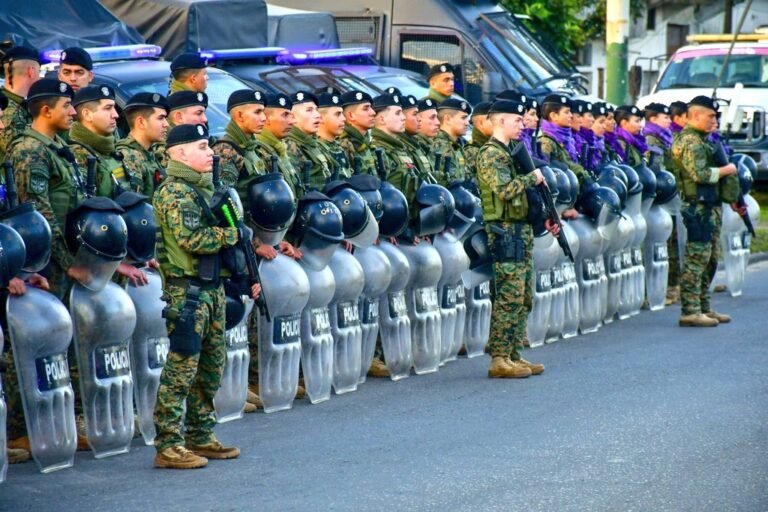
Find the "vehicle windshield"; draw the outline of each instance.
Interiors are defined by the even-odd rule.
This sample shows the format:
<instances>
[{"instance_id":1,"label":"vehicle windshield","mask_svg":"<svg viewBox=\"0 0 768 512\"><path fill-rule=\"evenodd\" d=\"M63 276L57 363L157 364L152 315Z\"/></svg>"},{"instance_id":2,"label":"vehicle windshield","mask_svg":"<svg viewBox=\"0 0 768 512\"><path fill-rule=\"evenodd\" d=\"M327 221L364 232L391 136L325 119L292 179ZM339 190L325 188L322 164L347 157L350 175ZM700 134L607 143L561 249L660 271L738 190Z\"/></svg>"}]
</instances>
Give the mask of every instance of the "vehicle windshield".
<instances>
[{"instance_id":1,"label":"vehicle windshield","mask_svg":"<svg viewBox=\"0 0 768 512\"><path fill-rule=\"evenodd\" d=\"M426 81L419 81L410 76L400 75L387 75L385 76L370 77L368 81L380 89L384 90L389 87L394 87L398 89L405 95L411 95L419 99L427 96L430 87Z\"/></svg>"},{"instance_id":2,"label":"vehicle windshield","mask_svg":"<svg viewBox=\"0 0 768 512\"><path fill-rule=\"evenodd\" d=\"M229 119L226 106L230 94L236 90L248 88L247 84L228 74L209 67L208 72L209 80L206 92L209 104L205 114L208 120L208 127L211 134L218 136L223 134ZM155 79L124 83L120 86L128 97L140 92L158 92L164 94L168 91L168 77L159 77Z\"/></svg>"},{"instance_id":3,"label":"vehicle windshield","mask_svg":"<svg viewBox=\"0 0 768 512\"><path fill-rule=\"evenodd\" d=\"M667 67L657 86L657 90L680 88L691 88L734 87L736 83L742 83L745 87L762 88L768 87L768 48L735 48L734 53L730 56L725 72L720 83L716 85L717 80L721 73L725 57L726 49L714 54L709 50L704 49L685 52L676 55Z\"/></svg>"},{"instance_id":4,"label":"vehicle windshield","mask_svg":"<svg viewBox=\"0 0 768 512\"><path fill-rule=\"evenodd\" d=\"M289 94L301 90L317 91L325 88L332 87L342 92L353 90L360 90L375 96L381 94L364 81L356 77L342 68L330 67L326 68L310 67L291 67L289 68L281 69L260 73L259 78L277 90Z\"/></svg>"}]
</instances>

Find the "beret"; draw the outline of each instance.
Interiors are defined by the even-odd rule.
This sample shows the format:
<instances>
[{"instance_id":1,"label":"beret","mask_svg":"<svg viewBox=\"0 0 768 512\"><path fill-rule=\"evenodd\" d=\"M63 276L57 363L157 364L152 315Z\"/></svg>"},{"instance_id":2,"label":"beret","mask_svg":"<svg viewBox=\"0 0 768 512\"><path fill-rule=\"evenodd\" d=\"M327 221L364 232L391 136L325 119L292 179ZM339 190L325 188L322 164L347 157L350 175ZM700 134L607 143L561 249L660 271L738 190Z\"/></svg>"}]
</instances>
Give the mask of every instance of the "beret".
<instances>
[{"instance_id":1,"label":"beret","mask_svg":"<svg viewBox=\"0 0 768 512\"><path fill-rule=\"evenodd\" d=\"M207 128L201 124L184 124L173 127L168 134L166 143L167 147L194 142L205 139L206 141L209 137Z\"/></svg>"}]
</instances>

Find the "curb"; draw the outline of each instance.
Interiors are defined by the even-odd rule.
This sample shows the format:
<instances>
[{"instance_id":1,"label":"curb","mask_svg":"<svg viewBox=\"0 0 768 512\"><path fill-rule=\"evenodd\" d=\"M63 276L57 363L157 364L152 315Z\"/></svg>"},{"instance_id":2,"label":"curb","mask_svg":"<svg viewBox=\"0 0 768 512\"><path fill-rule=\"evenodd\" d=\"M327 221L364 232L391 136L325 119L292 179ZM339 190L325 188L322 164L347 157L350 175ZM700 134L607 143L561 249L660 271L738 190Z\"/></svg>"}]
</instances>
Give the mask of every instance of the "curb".
<instances>
[{"instance_id":1,"label":"curb","mask_svg":"<svg viewBox=\"0 0 768 512\"><path fill-rule=\"evenodd\" d=\"M759 253L754 253L750 254L748 262L748 266L749 265L757 263L764 261L768 261L768 252L757 252Z\"/></svg>"}]
</instances>

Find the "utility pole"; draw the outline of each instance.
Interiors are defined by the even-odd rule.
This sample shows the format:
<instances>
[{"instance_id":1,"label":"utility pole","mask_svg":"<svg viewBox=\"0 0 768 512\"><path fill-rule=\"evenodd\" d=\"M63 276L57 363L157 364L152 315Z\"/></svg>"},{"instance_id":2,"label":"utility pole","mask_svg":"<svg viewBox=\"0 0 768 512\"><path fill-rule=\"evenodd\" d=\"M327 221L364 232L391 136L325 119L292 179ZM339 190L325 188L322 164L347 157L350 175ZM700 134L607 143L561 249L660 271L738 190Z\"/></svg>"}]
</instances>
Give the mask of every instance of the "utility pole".
<instances>
[{"instance_id":1,"label":"utility pole","mask_svg":"<svg viewBox=\"0 0 768 512\"><path fill-rule=\"evenodd\" d=\"M627 100L628 66L628 48L629 26L630 4L629 0L606 0L606 38L607 76L606 101L622 106Z\"/></svg>"}]
</instances>

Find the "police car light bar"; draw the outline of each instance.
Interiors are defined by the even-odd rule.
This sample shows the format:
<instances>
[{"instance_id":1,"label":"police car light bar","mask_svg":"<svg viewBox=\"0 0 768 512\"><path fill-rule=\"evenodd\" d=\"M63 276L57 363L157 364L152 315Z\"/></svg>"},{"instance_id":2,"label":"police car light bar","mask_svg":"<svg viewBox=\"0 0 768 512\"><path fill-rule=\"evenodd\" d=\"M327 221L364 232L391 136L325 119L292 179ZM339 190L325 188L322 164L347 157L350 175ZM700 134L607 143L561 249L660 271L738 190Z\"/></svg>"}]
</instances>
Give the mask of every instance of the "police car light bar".
<instances>
[{"instance_id":1,"label":"police car light bar","mask_svg":"<svg viewBox=\"0 0 768 512\"><path fill-rule=\"evenodd\" d=\"M162 48L156 45L142 44L134 45L123 45L107 47L101 47L85 48L94 62L98 62L147 58L158 58L162 52ZM57 63L61 61L61 54L63 50L50 50L43 53L43 58L48 61Z\"/></svg>"},{"instance_id":2,"label":"police car light bar","mask_svg":"<svg viewBox=\"0 0 768 512\"><path fill-rule=\"evenodd\" d=\"M278 57L278 62L297 63L308 61L335 60L351 57L355 57L370 56L373 52L372 48L362 47L357 47L353 48L348 48L321 50L310 50L282 55Z\"/></svg>"},{"instance_id":3,"label":"police car light bar","mask_svg":"<svg viewBox=\"0 0 768 512\"><path fill-rule=\"evenodd\" d=\"M245 48L235 49L213 50L205 50L199 52L200 57L215 60L242 60L275 57L288 53L287 49L280 47L262 47L260 48Z\"/></svg>"}]
</instances>

